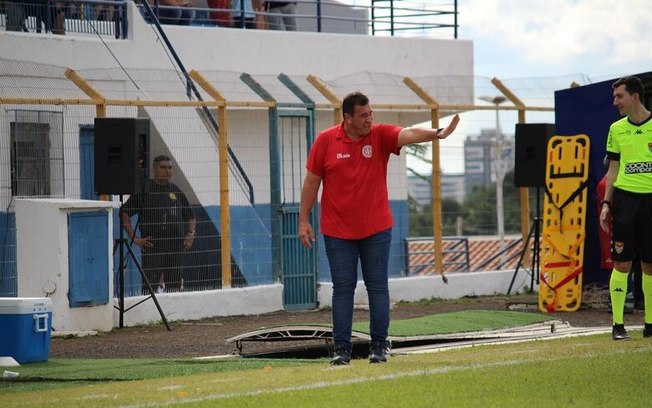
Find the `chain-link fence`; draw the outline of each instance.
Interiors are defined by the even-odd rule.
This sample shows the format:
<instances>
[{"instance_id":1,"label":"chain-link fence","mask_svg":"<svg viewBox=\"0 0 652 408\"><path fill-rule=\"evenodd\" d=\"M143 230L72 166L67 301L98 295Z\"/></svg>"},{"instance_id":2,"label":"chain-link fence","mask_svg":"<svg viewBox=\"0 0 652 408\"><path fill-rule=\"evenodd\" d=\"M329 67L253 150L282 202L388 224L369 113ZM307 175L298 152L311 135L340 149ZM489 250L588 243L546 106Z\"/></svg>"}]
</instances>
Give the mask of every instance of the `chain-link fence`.
<instances>
[{"instance_id":1,"label":"chain-link fence","mask_svg":"<svg viewBox=\"0 0 652 408\"><path fill-rule=\"evenodd\" d=\"M297 261L284 248L285 239L299 241L282 227L298 205L306 155L315 134L339 121L339 99L351 91L361 90L370 96L375 121L401 125L446 126L452 113L460 113L462 120L455 134L441 143L404 151L390 161L388 183L395 227L390 274L394 277L409 275L412 269L409 244L417 236L431 242L432 257L416 268L430 274L444 271L433 259L443 259L441 235L457 236L499 235L497 197L503 193L505 250L515 252L512 241L528 233L531 196L512 186L515 122L553 122L554 91L584 80L575 77L504 80L476 77L440 77L406 78L388 74L365 72L340 78L270 75L253 78L243 73L217 71L191 72L189 79L173 70L125 70L95 69L76 72L62 67L4 60L0 80L0 163L2 167L0 293L15 296L17 270L14 205L16 197L98 199L93 188L93 158L94 122L96 118L146 118L150 120L148 167L158 154L171 157L173 182L187 197L196 217L196 235L191 249L181 249L183 290L199 290L260 285L281 281L289 264ZM127 295L136 295L142 292L141 276L130 260L125 273ZM317 254L318 281L329 279L325 256ZM120 237L119 217L115 211L113 237ZM501 269L510 266L504 259L498 264ZM119 195L107 198L119 204ZM415 189L424 179L426 188ZM496 188L497 180L503 181L502 189ZM114 259L116 269L120 268L120 259Z\"/></svg>"}]
</instances>

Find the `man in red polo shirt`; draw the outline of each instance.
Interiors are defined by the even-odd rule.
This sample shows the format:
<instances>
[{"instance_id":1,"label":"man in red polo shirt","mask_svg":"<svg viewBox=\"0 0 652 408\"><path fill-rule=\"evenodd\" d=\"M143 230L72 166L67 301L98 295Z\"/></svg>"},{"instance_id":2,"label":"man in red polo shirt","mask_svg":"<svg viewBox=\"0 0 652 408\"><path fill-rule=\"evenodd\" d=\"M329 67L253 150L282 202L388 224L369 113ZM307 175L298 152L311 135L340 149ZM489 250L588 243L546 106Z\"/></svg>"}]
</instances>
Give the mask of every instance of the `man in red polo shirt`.
<instances>
[{"instance_id":1,"label":"man in red polo shirt","mask_svg":"<svg viewBox=\"0 0 652 408\"><path fill-rule=\"evenodd\" d=\"M299 219L299 237L305 248L312 248L316 236L308 218L317 198L319 188L323 184L321 203L321 227L333 284L332 307L334 354L331 365L349 364L352 351L351 337L354 293L357 281L357 266L359 260L369 299L371 340L369 359L371 363L387 361L389 315L388 264L393 220L389 204L387 186L387 167L390 154L399 154L401 146L446 138L454 131L460 119L456 114L446 129L405 128L386 124L373 124L372 110L367 97L359 91L346 96L342 104L343 122L320 133L310 151L306 166L307 172L302 188Z\"/></svg>"}]
</instances>

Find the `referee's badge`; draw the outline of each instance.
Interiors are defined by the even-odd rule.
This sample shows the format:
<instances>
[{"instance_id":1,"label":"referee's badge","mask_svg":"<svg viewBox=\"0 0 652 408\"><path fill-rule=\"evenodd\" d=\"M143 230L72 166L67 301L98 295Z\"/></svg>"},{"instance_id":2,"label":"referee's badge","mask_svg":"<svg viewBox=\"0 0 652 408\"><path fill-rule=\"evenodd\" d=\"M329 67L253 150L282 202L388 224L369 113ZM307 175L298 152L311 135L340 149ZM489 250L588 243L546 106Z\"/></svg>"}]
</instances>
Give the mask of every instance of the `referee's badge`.
<instances>
[{"instance_id":1,"label":"referee's badge","mask_svg":"<svg viewBox=\"0 0 652 408\"><path fill-rule=\"evenodd\" d=\"M622 253L622 252L624 248L624 243L622 242L614 242L614 248L615 252L619 254Z\"/></svg>"}]
</instances>

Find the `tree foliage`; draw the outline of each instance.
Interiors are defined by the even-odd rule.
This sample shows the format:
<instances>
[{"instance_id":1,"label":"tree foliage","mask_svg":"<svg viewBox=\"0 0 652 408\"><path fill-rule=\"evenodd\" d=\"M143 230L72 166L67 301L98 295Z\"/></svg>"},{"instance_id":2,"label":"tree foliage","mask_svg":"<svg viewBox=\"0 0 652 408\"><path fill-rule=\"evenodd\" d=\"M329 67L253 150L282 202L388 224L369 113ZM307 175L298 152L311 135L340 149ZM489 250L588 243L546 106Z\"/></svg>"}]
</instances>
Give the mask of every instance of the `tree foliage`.
<instances>
[{"instance_id":1,"label":"tree foliage","mask_svg":"<svg viewBox=\"0 0 652 408\"><path fill-rule=\"evenodd\" d=\"M462 204L452 199L442 199L442 213L443 235L448 236L459 235L457 229L458 217L462 217L462 226L461 235L497 235L496 194L496 187L493 183L490 187L480 186L475 186ZM510 171L505 175L503 186L504 225L506 234L517 234L521 232L521 208L519 188L514 185L514 172ZM409 197L409 210L410 236L433 236L433 222L432 205L420 206ZM534 217L536 210L536 188L529 188L530 212L530 220ZM541 204L544 197L540 197Z\"/></svg>"}]
</instances>

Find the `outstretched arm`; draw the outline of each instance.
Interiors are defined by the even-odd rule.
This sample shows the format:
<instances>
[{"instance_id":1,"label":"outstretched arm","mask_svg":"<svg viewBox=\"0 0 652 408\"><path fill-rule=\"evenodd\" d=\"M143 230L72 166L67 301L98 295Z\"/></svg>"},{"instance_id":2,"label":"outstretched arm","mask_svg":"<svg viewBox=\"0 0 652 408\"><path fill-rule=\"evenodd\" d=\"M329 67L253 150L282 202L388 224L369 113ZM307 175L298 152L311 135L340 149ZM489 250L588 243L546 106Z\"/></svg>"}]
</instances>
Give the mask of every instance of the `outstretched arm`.
<instances>
[{"instance_id":1,"label":"outstretched arm","mask_svg":"<svg viewBox=\"0 0 652 408\"><path fill-rule=\"evenodd\" d=\"M454 132L458 124L460 119L457 113L446 128L437 129L433 129L413 127L404 128L399 132L398 139L398 146L401 147L409 144L426 142L435 140L436 139L444 139Z\"/></svg>"}]
</instances>

